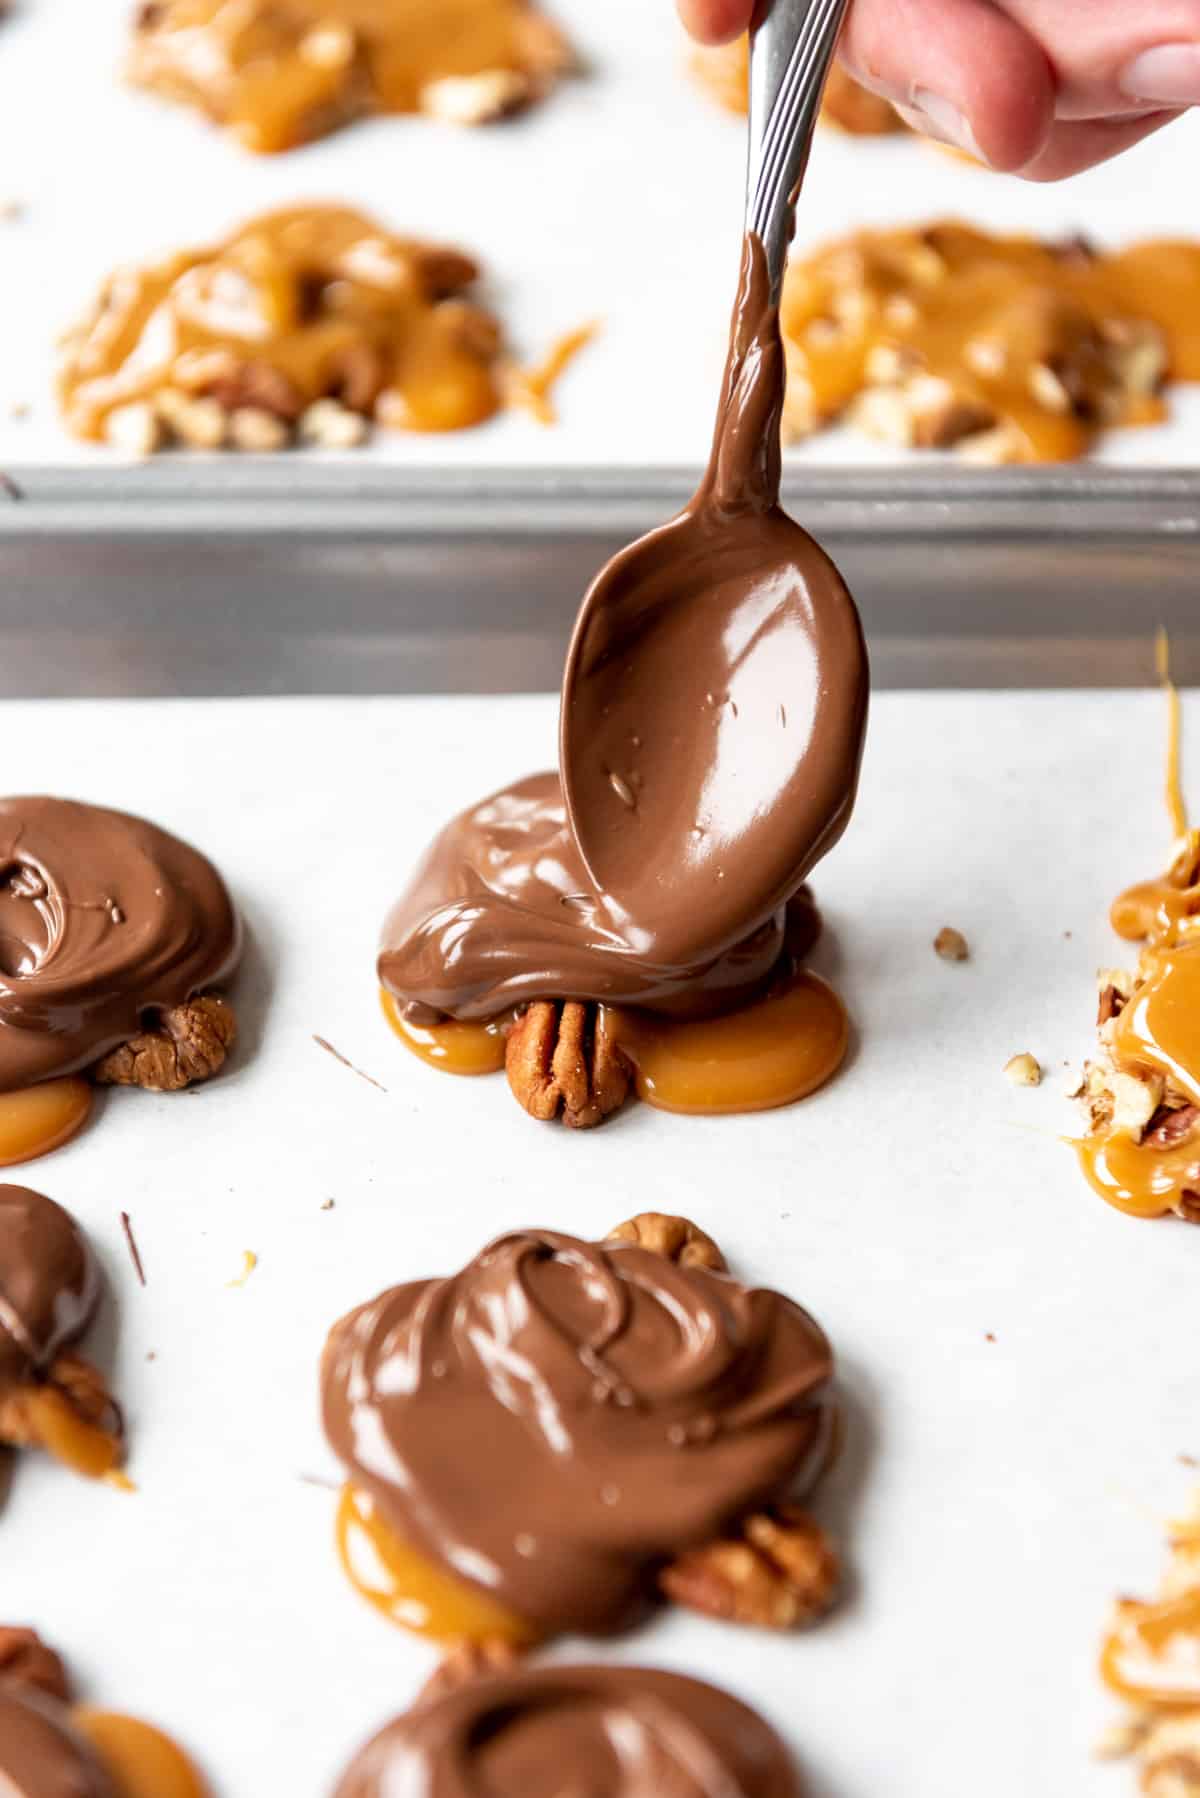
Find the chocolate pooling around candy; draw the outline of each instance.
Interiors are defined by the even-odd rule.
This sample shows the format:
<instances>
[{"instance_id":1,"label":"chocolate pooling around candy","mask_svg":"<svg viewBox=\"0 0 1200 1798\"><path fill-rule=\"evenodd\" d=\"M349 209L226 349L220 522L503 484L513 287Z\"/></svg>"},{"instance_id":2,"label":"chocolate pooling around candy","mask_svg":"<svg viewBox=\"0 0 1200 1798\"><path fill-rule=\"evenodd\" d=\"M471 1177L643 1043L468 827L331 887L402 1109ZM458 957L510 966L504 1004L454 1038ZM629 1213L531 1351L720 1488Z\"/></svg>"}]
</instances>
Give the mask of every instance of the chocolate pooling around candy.
<instances>
[{"instance_id":1,"label":"chocolate pooling around candy","mask_svg":"<svg viewBox=\"0 0 1200 1798\"><path fill-rule=\"evenodd\" d=\"M600 576L580 616L564 679L559 776L547 773L519 782L457 817L439 836L385 923L378 966L381 983L426 1023L436 1014L478 1020L534 998L598 1000L687 1013L727 1010L757 995L782 957L785 905L848 821L855 793L866 715L866 654L854 604L827 556L779 508L778 423L785 381L777 308L770 302L761 242L746 242L723 394L709 466L695 499L678 518L620 555Z\"/></svg>"},{"instance_id":2,"label":"chocolate pooling around candy","mask_svg":"<svg viewBox=\"0 0 1200 1798\"><path fill-rule=\"evenodd\" d=\"M653 1010L697 1012L721 1010L759 991L779 961L784 945L784 908L730 949L704 962L670 962L640 948L623 935L590 885L569 831L558 776L548 773L527 778L460 814L433 842L408 889L386 921L378 969L384 987L431 1013L472 1019L489 1017L509 1006L549 994L559 998L635 1004Z\"/></svg>"},{"instance_id":3,"label":"chocolate pooling around candy","mask_svg":"<svg viewBox=\"0 0 1200 1798\"><path fill-rule=\"evenodd\" d=\"M225 885L213 865L191 847L152 824L124 813L55 797L0 799L0 1093L87 1068L162 1013L230 976L240 953L240 926Z\"/></svg>"},{"instance_id":4,"label":"chocolate pooling around candy","mask_svg":"<svg viewBox=\"0 0 1200 1798\"><path fill-rule=\"evenodd\" d=\"M475 1680L457 1691L421 1704L380 1732L360 1753L338 1787L334 1798L387 1798L402 1792L430 1792L441 1798L557 1798L566 1791L586 1791L590 1798L800 1798L800 1781L783 1743L757 1714L722 1690L677 1674L616 1666L523 1668Z\"/></svg>"},{"instance_id":5,"label":"chocolate pooling around candy","mask_svg":"<svg viewBox=\"0 0 1200 1798\"><path fill-rule=\"evenodd\" d=\"M118 1798L115 1786L88 1743L72 1726L67 1708L34 1692L20 1688L0 1686L0 1789L7 1798Z\"/></svg>"},{"instance_id":6,"label":"chocolate pooling around candy","mask_svg":"<svg viewBox=\"0 0 1200 1798\"><path fill-rule=\"evenodd\" d=\"M551 1232L527 1229L500 1238L456 1275L393 1288L342 1320L331 1333L322 1369L324 1423L331 1444L394 1535L429 1560L486 1592L539 1631L605 1633L629 1625L645 1607L658 1566L689 1547L709 1542L745 1513L812 1483L824 1463L831 1419L832 1350L816 1323L792 1301L623 1242L594 1244Z\"/></svg>"},{"instance_id":7,"label":"chocolate pooling around candy","mask_svg":"<svg viewBox=\"0 0 1200 1798\"><path fill-rule=\"evenodd\" d=\"M37 1192L18 1185L0 1185L0 1388L11 1381L22 1381L47 1369L59 1353L79 1339L89 1326L99 1303L101 1282L96 1260L78 1224L59 1204Z\"/></svg>"}]
</instances>

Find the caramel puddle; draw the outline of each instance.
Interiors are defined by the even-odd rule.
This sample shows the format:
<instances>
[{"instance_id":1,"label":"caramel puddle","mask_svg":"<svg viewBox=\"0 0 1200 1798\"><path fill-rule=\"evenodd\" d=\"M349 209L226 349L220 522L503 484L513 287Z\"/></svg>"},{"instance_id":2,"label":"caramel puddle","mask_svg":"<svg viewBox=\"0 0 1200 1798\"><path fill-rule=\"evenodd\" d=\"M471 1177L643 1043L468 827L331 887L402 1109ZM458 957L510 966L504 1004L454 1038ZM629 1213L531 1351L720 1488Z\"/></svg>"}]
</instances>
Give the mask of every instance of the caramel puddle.
<instances>
[{"instance_id":1,"label":"caramel puddle","mask_svg":"<svg viewBox=\"0 0 1200 1798\"><path fill-rule=\"evenodd\" d=\"M824 980L804 969L792 970L765 995L733 1011L705 1019L669 1018L631 1008L600 1006L612 1040L634 1066L637 1094L654 1108L694 1115L722 1115L781 1107L810 1095L834 1075L844 1059L849 1039L849 1018L841 998ZM389 1025L416 1056L442 1071L462 1075L490 1074L504 1068L506 1031L513 1013L482 1022L443 1021L432 1025L416 1024L405 1016L402 1002L383 988L380 1002Z\"/></svg>"},{"instance_id":2,"label":"caramel puddle","mask_svg":"<svg viewBox=\"0 0 1200 1798\"><path fill-rule=\"evenodd\" d=\"M11 1166L45 1155L69 1141L84 1127L90 1113L94 1091L90 1083L77 1075L44 1081L34 1086L0 1094L0 1167Z\"/></svg>"},{"instance_id":3,"label":"caramel puddle","mask_svg":"<svg viewBox=\"0 0 1200 1798\"><path fill-rule=\"evenodd\" d=\"M164 1734L152 1726L123 1715L81 1706L72 1713L72 1722L94 1749L112 1782L117 1798L209 1798L209 1789L186 1754Z\"/></svg>"},{"instance_id":4,"label":"caramel puddle","mask_svg":"<svg viewBox=\"0 0 1200 1798\"><path fill-rule=\"evenodd\" d=\"M382 1520L371 1497L351 1482L343 1487L336 1518L337 1549L345 1572L353 1587L392 1623L440 1641L502 1641L517 1645L532 1643L536 1636L529 1626L485 1592L459 1580L403 1542Z\"/></svg>"},{"instance_id":5,"label":"caramel puddle","mask_svg":"<svg viewBox=\"0 0 1200 1798\"><path fill-rule=\"evenodd\" d=\"M500 1072L505 1064L505 1027L512 1015L507 1013L485 1022L466 1022L448 1019L429 1025L416 1023L406 1016L404 1004L386 989L380 989L380 999L384 1015L391 1028L418 1058L446 1073L468 1076Z\"/></svg>"},{"instance_id":6,"label":"caramel puddle","mask_svg":"<svg viewBox=\"0 0 1200 1798\"><path fill-rule=\"evenodd\" d=\"M849 1019L839 995L819 977L803 969L792 972L763 998L729 1013L701 1020L669 1019L642 1012L614 1009L610 1015L616 1043L634 1065L638 1096L657 1108L681 1113L715 1115L777 1108L806 1097L830 1079L844 1060L849 1038Z\"/></svg>"}]
</instances>

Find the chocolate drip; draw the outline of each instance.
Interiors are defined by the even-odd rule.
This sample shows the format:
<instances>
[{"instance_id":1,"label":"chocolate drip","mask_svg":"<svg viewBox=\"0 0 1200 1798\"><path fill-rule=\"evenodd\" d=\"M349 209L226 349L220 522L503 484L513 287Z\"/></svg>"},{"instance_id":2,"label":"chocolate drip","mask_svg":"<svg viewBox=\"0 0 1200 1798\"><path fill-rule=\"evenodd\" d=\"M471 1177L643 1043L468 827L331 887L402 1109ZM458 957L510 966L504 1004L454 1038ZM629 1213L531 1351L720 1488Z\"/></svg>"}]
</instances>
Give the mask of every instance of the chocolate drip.
<instances>
[{"instance_id":1,"label":"chocolate drip","mask_svg":"<svg viewBox=\"0 0 1200 1798\"><path fill-rule=\"evenodd\" d=\"M782 952L784 906L844 828L853 805L866 718L866 655L854 604L827 556L779 507L779 419L784 393L784 358L760 241L747 237L712 456L696 497L679 517L615 557L593 586L568 657L560 731L560 772L524 780L458 817L442 832L384 926L379 979L397 998L430 1011L477 1020L534 997L615 1000L655 1009L701 1012L731 1007L758 992Z\"/></svg>"},{"instance_id":2,"label":"chocolate drip","mask_svg":"<svg viewBox=\"0 0 1200 1798\"><path fill-rule=\"evenodd\" d=\"M338 1787L334 1798L383 1798L402 1792L430 1792L441 1798L555 1798L567 1791L586 1791L590 1798L800 1798L801 1785L784 1745L757 1714L721 1690L680 1675L634 1668L584 1666L530 1669L479 1679L444 1697L422 1704L387 1727L361 1752Z\"/></svg>"},{"instance_id":3,"label":"chocolate drip","mask_svg":"<svg viewBox=\"0 0 1200 1798\"><path fill-rule=\"evenodd\" d=\"M95 1312L100 1296L100 1276L90 1248L75 1220L54 1201L32 1190L17 1185L0 1185L0 1385L40 1372L85 1332Z\"/></svg>"},{"instance_id":4,"label":"chocolate drip","mask_svg":"<svg viewBox=\"0 0 1200 1798\"><path fill-rule=\"evenodd\" d=\"M54 797L0 799L0 1093L84 1069L140 1030L146 1016L178 1005L233 973L240 951L240 926L221 877L201 854L152 824L123 813Z\"/></svg>"},{"instance_id":5,"label":"chocolate drip","mask_svg":"<svg viewBox=\"0 0 1200 1798\"><path fill-rule=\"evenodd\" d=\"M545 1631L608 1632L632 1623L647 1600L658 1564L682 1550L711 1540L735 1519L812 1479L827 1443L831 1349L816 1323L790 1300L622 1242L596 1244L532 1229L501 1237L457 1275L393 1288L341 1321L331 1333L322 1369L324 1421L332 1445L397 1536L453 1573L486 1588L516 1615Z\"/></svg>"},{"instance_id":6,"label":"chocolate drip","mask_svg":"<svg viewBox=\"0 0 1200 1798\"><path fill-rule=\"evenodd\" d=\"M111 1780L84 1739L73 1728L66 1708L36 1694L13 1688L0 1689L0 1790L14 1798L119 1798Z\"/></svg>"}]
</instances>

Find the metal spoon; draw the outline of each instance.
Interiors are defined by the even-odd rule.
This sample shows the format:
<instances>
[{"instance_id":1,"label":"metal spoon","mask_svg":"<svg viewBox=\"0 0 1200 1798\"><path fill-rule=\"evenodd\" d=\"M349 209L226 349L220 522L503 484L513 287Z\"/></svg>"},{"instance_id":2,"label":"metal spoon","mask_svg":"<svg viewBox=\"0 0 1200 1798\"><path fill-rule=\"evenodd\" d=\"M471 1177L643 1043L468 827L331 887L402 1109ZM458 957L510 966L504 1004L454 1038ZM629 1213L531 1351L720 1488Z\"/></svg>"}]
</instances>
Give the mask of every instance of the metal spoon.
<instances>
[{"instance_id":1,"label":"metal spoon","mask_svg":"<svg viewBox=\"0 0 1200 1798\"><path fill-rule=\"evenodd\" d=\"M784 366L777 314L796 199L846 0L778 0L761 8L751 43L747 196L741 277L710 463L695 497L679 516L621 552L600 572L584 599L568 652L560 712L560 769L572 834L615 928L641 953L680 968L717 955L767 921L841 832L853 802L866 710L866 660L856 608L831 562L778 505Z\"/></svg>"}]
</instances>

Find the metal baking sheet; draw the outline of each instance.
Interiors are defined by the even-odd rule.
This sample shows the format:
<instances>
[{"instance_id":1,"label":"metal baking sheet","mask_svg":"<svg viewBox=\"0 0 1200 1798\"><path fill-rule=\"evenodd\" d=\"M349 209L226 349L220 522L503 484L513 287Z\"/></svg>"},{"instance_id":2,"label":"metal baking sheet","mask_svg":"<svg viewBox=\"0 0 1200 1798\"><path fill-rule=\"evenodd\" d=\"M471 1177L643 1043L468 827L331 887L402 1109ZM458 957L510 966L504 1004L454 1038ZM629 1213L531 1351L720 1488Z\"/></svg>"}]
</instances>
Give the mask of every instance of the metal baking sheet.
<instances>
[{"instance_id":1,"label":"metal baking sheet","mask_svg":"<svg viewBox=\"0 0 1200 1798\"><path fill-rule=\"evenodd\" d=\"M113 465L113 452L72 443L58 424L51 395L55 331L81 311L113 266L213 240L254 211L311 198L356 202L399 231L459 242L479 254L517 351L531 358L563 330L597 318L603 331L561 383L561 423L550 432L515 414L476 431L433 437L384 432L354 458L409 470L670 469L696 461L708 439L738 256L745 126L716 106L685 74L686 43L669 0L547 0L577 41L588 70L526 118L478 133L411 119L375 120L283 157L253 158L189 111L121 85L132 0L22 0L0 28L0 195L24 209L0 225L5 327L0 335L0 467ZM1194 172L1200 154L1200 115L1072 183L1044 188L990 175L914 139L854 140L825 131L815 150L797 225L798 248L861 225L958 214L998 229L1088 234L1107 244L1159 233L1195 233ZM1100 456L1112 464L1200 465L1200 390L1178 395L1168 427L1112 434ZM897 455L850 433L822 436L793 455L802 465L888 466ZM289 467L289 481L320 486L315 456L307 454ZM29 417L13 419L11 405L29 403Z\"/></svg>"},{"instance_id":2,"label":"metal baking sheet","mask_svg":"<svg viewBox=\"0 0 1200 1798\"><path fill-rule=\"evenodd\" d=\"M0 491L0 695L496 692L555 689L578 599L597 568L622 542L672 513L693 489L696 471L399 471L364 462L322 466L299 484L292 462L207 462L200 479L186 461L167 460L134 471L29 470L14 498ZM1082 469L962 473L933 482L915 472L793 471L787 501L842 566L864 613L878 687L1132 685L1147 678L1153 627L1167 625L1182 679L1200 679L1200 609L1196 602L1200 473Z\"/></svg>"},{"instance_id":3,"label":"metal baking sheet","mask_svg":"<svg viewBox=\"0 0 1200 1798\"><path fill-rule=\"evenodd\" d=\"M1060 1135L1075 1123L1061 1081L1093 1039L1094 971L1116 952L1104 915L1116 888L1163 865L1168 833L1161 801L1164 706L1150 693L888 694L875 702L857 818L815 879L829 927L818 961L845 991L858 1035L845 1073L812 1101L786 1111L717 1121L633 1109L593 1134L533 1125L498 1080L458 1082L424 1068L386 1030L373 985L377 924L431 832L484 787L546 764L554 749L554 702L501 699L7 704L4 779L12 789L62 791L151 814L214 855L247 913L251 947L237 998L244 1040L227 1074L191 1097L112 1092L87 1135L22 1175L72 1207L92 1230L116 1296L98 1340L130 1413L134 1497L93 1488L25 1457L0 1522L2 1618L35 1621L71 1655L90 1699L137 1710L179 1733L205 1760L216 1798L326 1798L352 1749L411 1698L433 1663L429 1648L392 1630L342 1583L331 1543L333 1493L304 1479L333 1474L316 1419L315 1366L327 1324L384 1284L458 1266L492 1235L528 1222L594 1235L645 1204L695 1214L745 1277L792 1291L826 1324L838 1346L849 1413L848 1453L826 1501L853 1570L847 1603L820 1629L780 1640L675 1614L597 1652L715 1677L758 1706L799 1750L811 1798L1134 1798L1133 1773L1093 1765L1090 1750L1111 1712L1094 1673L1098 1639L1113 1594L1150 1591L1160 1567L1162 1525L1197 1478L1177 1457L1199 1455L1194 1345L1199 1232L1123 1219L1088 1192ZM1025 1049L1048 1068L1041 1089L1014 1090L1000 1070ZM970 939L969 963L938 961L930 940L948 922ZM149 1282L138 1287L121 1235L119 1211L129 1211ZM380 1093L313 1044L316 1032L385 1086ZM1200 783L1200 737L1187 730L1190 784ZM248 1248L261 1258L245 1287L230 1288Z\"/></svg>"}]
</instances>

